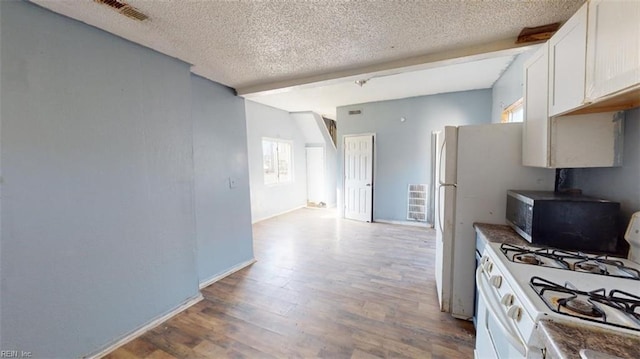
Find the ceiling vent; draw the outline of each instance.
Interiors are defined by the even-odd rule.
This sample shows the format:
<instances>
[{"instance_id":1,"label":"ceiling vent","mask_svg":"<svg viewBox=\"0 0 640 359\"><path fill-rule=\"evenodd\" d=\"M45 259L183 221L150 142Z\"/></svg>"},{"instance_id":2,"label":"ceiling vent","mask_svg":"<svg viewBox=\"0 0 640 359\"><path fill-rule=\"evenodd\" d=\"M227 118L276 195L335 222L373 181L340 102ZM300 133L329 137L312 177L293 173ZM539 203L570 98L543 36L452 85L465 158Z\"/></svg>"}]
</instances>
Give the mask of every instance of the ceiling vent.
<instances>
[{"instance_id":1,"label":"ceiling vent","mask_svg":"<svg viewBox=\"0 0 640 359\"><path fill-rule=\"evenodd\" d=\"M103 4L108 6L119 12L121 14L139 21L143 21L148 19L148 16L130 5L120 1L114 0L94 0L95 2Z\"/></svg>"},{"instance_id":2,"label":"ceiling vent","mask_svg":"<svg viewBox=\"0 0 640 359\"><path fill-rule=\"evenodd\" d=\"M428 186L425 184L408 184L408 198L407 219L416 221L421 222L426 222L427 218L427 211L426 204Z\"/></svg>"}]
</instances>

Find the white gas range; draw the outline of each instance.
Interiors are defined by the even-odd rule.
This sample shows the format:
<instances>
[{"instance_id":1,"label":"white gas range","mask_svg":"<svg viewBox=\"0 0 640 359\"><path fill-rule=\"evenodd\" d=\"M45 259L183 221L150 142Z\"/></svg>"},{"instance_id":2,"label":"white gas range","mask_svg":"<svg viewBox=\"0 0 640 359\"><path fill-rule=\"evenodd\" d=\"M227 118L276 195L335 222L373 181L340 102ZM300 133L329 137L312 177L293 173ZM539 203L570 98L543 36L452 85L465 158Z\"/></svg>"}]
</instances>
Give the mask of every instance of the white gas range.
<instances>
[{"instance_id":1,"label":"white gas range","mask_svg":"<svg viewBox=\"0 0 640 359\"><path fill-rule=\"evenodd\" d=\"M536 324L544 318L578 323L582 326L594 326L610 332L623 333L640 336L640 265L626 259L588 255L577 252L538 248L534 246L494 243L487 240L476 273L478 293L476 325L476 358L544 358L545 350L537 341L534 332Z\"/></svg>"}]
</instances>

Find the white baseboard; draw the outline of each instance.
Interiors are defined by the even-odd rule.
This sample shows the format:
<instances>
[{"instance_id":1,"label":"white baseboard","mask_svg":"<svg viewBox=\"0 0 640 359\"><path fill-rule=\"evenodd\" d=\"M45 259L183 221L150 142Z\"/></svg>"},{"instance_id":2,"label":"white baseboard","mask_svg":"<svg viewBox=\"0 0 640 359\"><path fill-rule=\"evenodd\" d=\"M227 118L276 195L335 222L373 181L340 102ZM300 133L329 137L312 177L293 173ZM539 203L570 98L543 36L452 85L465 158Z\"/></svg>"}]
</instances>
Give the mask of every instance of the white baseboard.
<instances>
[{"instance_id":1,"label":"white baseboard","mask_svg":"<svg viewBox=\"0 0 640 359\"><path fill-rule=\"evenodd\" d=\"M115 341L104 348L92 354L82 357L92 359L101 358L105 356L120 347L124 345L157 326L174 316L199 302L204 299L201 293L197 293L199 294L187 300L168 312L154 319L135 330Z\"/></svg>"},{"instance_id":2,"label":"white baseboard","mask_svg":"<svg viewBox=\"0 0 640 359\"><path fill-rule=\"evenodd\" d=\"M421 227L430 228L433 226L432 225L426 222L405 221L388 220L380 219L374 219L373 223L374 222L379 223L392 224L410 226Z\"/></svg>"},{"instance_id":3,"label":"white baseboard","mask_svg":"<svg viewBox=\"0 0 640 359\"><path fill-rule=\"evenodd\" d=\"M213 277L201 283L200 282L199 288L202 289L216 282L221 279L238 271L256 262L255 258L252 259L241 263L220 274L216 275Z\"/></svg>"},{"instance_id":4,"label":"white baseboard","mask_svg":"<svg viewBox=\"0 0 640 359\"><path fill-rule=\"evenodd\" d=\"M336 207L336 204L327 204L323 207L305 206L306 209L331 209Z\"/></svg>"},{"instance_id":5,"label":"white baseboard","mask_svg":"<svg viewBox=\"0 0 640 359\"><path fill-rule=\"evenodd\" d=\"M326 207L317 207L309 206L305 206L304 209L319 210L325 210L328 208Z\"/></svg>"},{"instance_id":6,"label":"white baseboard","mask_svg":"<svg viewBox=\"0 0 640 359\"><path fill-rule=\"evenodd\" d=\"M306 207L306 203L301 205L300 205L293 208L271 215L255 220L252 221L252 225L253 224L269 219L300 209Z\"/></svg>"}]
</instances>

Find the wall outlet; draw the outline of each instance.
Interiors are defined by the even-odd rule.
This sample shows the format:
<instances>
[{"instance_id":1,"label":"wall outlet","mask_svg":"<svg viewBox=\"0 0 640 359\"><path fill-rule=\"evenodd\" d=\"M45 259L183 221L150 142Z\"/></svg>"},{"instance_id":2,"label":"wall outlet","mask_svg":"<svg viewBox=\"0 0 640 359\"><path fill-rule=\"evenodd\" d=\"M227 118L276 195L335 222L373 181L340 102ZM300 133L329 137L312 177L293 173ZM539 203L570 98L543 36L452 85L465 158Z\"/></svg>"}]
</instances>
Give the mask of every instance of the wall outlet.
<instances>
[{"instance_id":1,"label":"wall outlet","mask_svg":"<svg viewBox=\"0 0 640 359\"><path fill-rule=\"evenodd\" d=\"M237 186L237 178L233 177L229 177L229 188L232 189L236 188Z\"/></svg>"}]
</instances>

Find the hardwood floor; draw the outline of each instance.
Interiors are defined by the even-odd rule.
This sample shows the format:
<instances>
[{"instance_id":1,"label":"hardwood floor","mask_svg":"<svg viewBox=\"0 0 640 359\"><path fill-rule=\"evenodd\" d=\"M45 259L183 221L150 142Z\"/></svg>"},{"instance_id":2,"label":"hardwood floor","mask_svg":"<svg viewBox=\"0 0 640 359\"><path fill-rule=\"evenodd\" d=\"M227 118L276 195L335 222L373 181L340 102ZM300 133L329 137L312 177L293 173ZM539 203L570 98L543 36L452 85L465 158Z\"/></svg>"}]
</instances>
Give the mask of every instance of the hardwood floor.
<instances>
[{"instance_id":1,"label":"hardwood floor","mask_svg":"<svg viewBox=\"0 0 640 359\"><path fill-rule=\"evenodd\" d=\"M457 320L439 311L434 279L434 250L435 232L424 228L350 221L335 218L335 210L303 209L253 225L256 263L203 289L204 300L110 354L106 358L310 358L314 357L337 358L472 358L475 336L472 323Z\"/></svg>"}]
</instances>

